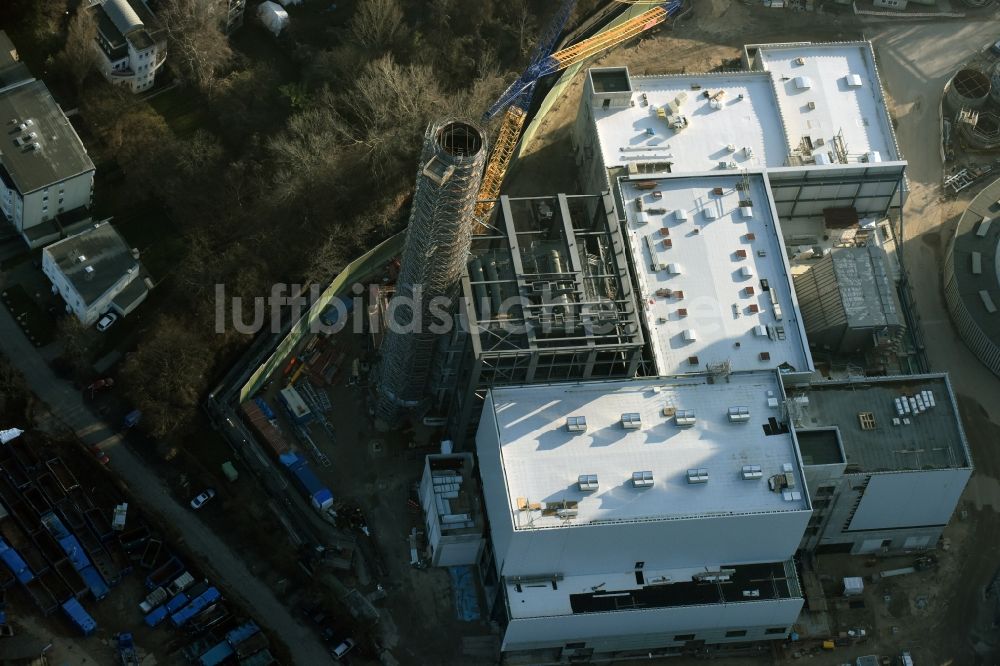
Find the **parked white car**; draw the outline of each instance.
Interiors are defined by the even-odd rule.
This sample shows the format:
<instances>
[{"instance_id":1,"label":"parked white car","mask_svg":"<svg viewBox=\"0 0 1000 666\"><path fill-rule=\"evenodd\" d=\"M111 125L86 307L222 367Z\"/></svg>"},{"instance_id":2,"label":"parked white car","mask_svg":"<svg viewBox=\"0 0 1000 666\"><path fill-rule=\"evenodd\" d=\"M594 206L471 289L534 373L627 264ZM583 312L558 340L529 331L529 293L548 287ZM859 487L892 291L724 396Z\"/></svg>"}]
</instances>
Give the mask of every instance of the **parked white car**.
<instances>
[{"instance_id":1,"label":"parked white car","mask_svg":"<svg viewBox=\"0 0 1000 666\"><path fill-rule=\"evenodd\" d=\"M332 655L338 660L345 656L355 645L353 638L346 638L331 650Z\"/></svg>"},{"instance_id":2,"label":"parked white car","mask_svg":"<svg viewBox=\"0 0 1000 666\"><path fill-rule=\"evenodd\" d=\"M196 510L201 508L206 503L216 496L216 492L213 488L208 488L193 499L190 502L191 507Z\"/></svg>"},{"instance_id":3,"label":"parked white car","mask_svg":"<svg viewBox=\"0 0 1000 666\"><path fill-rule=\"evenodd\" d=\"M99 332L103 332L107 330L117 321L119 317L117 313L109 311L101 317L97 323L96 328Z\"/></svg>"}]
</instances>

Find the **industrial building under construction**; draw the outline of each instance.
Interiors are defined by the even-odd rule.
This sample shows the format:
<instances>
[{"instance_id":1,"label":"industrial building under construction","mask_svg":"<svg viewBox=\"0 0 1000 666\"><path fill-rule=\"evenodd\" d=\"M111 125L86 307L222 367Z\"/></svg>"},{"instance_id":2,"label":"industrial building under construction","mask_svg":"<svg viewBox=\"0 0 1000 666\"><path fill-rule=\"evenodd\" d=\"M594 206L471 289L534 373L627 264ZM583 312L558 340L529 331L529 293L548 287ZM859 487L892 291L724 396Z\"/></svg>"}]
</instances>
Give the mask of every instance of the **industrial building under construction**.
<instances>
[{"instance_id":1,"label":"industrial building under construction","mask_svg":"<svg viewBox=\"0 0 1000 666\"><path fill-rule=\"evenodd\" d=\"M511 197L500 188L538 71L572 59L541 55L504 97L509 110L491 153L483 130L471 121L448 119L428 127L404 247L368 306L374 361L367 396L377 427L441 442L441 452L425 459L419 495L432 566L475 566L508 663L561 663L703 653L708 645L740 646L787 639L810 595L807 553L892 554L934 548L974 468L948 377L916 373L908 358L906 309L896 289L901 272L892 222L906 198L906 161L899 152L870 42L755 45L744 48L743 71L635 76L619 65L587 70L564 167L575 172L580 192ZM299 358L267 362L300 383L304 403L316 415L331 410L315 386L339 365L328 337L317 335ZM243 403L264 385L262 370L244 386ZM410 538L411 563L421 564L415 529ZM273 420L257 407L258 435ZM312 418L332 434L324 416Z\"/></svg>"},{"instance_id":2,"label":"industrial building under construction","mask_svg":"<svg viewBox=\"0 0 1000 666\"><path fill-rule=\"evenodd\" d=\"M429 416L459 448L476 449L490 532L475 555L475 534L464 535L455 563L478 564L491 613L500 621L506 658L557 662L683 652L702 645L782 639L790 633L805 599L794 558L798 549L859 553L907 551L934 547L971 474L972 463L947 376L822 379L815 361L843 353L884 365L906 329L897 293L891 226L884 220L906 199L905 163L896 144L870 43L749 45L742 72L632 77L625 67L590 69L573 134L574 160L586 194L515 198L504 195L479 202L470 241L463 228L457 244L467 260L459 278L458 326L422 346L435 350L419 405L394 401L412 419ZM398 288L410 292L414 260L426 269L429 212L414 206ZM380 406L397 390L391 376L403 351L391 333L381 355Z\"/></svg>"}]
</instances>

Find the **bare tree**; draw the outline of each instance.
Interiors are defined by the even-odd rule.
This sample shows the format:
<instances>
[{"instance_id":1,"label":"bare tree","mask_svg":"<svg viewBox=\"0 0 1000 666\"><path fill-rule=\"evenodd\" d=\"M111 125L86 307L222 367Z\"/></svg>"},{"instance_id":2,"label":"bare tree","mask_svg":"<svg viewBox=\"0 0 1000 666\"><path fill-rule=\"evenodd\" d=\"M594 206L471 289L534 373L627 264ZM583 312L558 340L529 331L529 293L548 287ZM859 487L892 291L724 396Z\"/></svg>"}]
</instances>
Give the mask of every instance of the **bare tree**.
<instances>
[{"instance_id":1,"label":"bare tree","mask_svg":"<svg viewBox=\"0 0 1000 666\"><path fill-rule=\"evenodd\" d=\"M370 51L381 52L390 48L398 38L402 36L404 30L403 19L403 13L397 0L362 0L352 16L349 28L354 41L359 45Z\"/></svg>"},{"instance_id":2,"label":"bare tree","mask_svg":"<svg viewBox=\"0 0 1000 666\"><path fill-rule=\"evenodd\" d=\"M223 4L215 0L166 0L159 14L167 32L169 53L168 58L184 80L202 90L211 90L220 74L232 58L232 51L222 30Z\"/></svg>"},{"instance_id":3,"label":"bare tree","mask_svg":"<svg viewBox=\"0 0 1000 666\"><path fill-rule=\"evenodd\" d=\"M172 317L161 317L156 323L151 334L139 345L138 350L128 356L122 371L122 377L131 397L143 412L143 422L152 436L161 437L184 426L195 415L208 367L206 359L211 357L212 350L205 339L200 337L182 320Z\"/></svg>"},{"instance_id":4,"label":"bare tree","mask_svg":"<svg viewBox=\"0 0 1000 666\"><path fill-rule=\"evenodd\" d=\"M93 11L89 8L81 5L70 20L64 47L59 57L60 64L72 81L78 92L82 91L84 83L87 77L96 67L98 62L96 50L97 26Z\"/></svg>"},{"instance_id":5,"label":"bare tree","mask_svg":"<svg viewBox=\"0 0 1000 666\"><path fill-rule=\"evenodd\" d=\"M352 122L350 130L356 141L365 147L373 173L379 176L392 173L392 161L401 157L409 158L411 153L420 142L427 120L442 109L444 97L431 67L422 65L400 65L388 54L370 63L358 77L353 90L342 98L341 104L349 111Z\"/></svg>"}]
</instances>

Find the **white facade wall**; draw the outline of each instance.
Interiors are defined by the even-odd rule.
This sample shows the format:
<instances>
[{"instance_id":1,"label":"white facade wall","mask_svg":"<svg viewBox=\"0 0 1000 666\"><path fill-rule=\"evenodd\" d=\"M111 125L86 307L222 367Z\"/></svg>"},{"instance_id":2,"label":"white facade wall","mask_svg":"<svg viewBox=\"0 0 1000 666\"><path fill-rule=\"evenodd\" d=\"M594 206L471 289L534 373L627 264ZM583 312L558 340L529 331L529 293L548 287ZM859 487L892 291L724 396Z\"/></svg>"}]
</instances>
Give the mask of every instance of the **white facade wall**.
<instances>
[{"instance_id":1,"label":"white facade wall","mask_svg":"<svg viewBox=\"0 0 1000 666\"><path fill-rule=\"evenodd\" d=\"M843 546L846 552L861 554L934 548L944 528L949 521L971 475L970 468L925 470L842 475L843 465L822 465L805 468L815 507L815 513L802 543L803 548Z\"/></svg>"},{"instance_id":2,"label":"white facade wall","mask_svg":"<svg viewBox=\"0 0 1000 666\"><path fill-rule=\"evenodd\" d=\"M89 207L93 188L94 171L92 170L22 196L18 191L9 192L0 182L0 200L11 201L9 214L5 202L4 213L10 217L16 229L21 232L55 218L59 213L81 207Z\"/></svg>"},{"instance_id":3,"label":"white facade wall","mask_svg":"<svg viewBox=\"0 0 1000 666\"><path fill-rule=\"evenodd\" d=\"M158 49L156 45L141 51L136 51L130 42L129 47L129 56L131 67L135 74L132 84L132 91L136 92L147 89L153 85L157 68L163 62L162 58L157 64ZM165 56L165 52L161 55Z\"/></svg>"},{"instance_id":4,"label":"white facade wall","mask_svg":"<svg viewBox=\"0 0 1000 666\"><path fill-rule=\"evenodd\" d=\"M476 437L477 455L486 509L489 517L492 545L498 575L503 575L504 567L504 558L509 549L513 530L513 518L510 512L500 453L499 434L497 428L492 392L488 392L484 403Z\"/></svg>"},{"instance_id":5,"label":"white facade wall","mask_svg":"<svg viewBox=\"0 0 1000 666\"><path fill-rule=\"evenodd\" d=\"M971 475L971 469L940 469L889 473L872 475L859 505L850 524L850 531L861 530L907 528L934 525L943 526L947 524Z\"/></svg>"},{"instance_id":6,"label":"white facade wall","mask_svg":"<svg viewBox=\"0 0 1000 666\"><path fill-rule=\"evenodd\" d=\"M20 231L21 225L23 206L23 200L19 192L13 188L8 188L0 179L0 212Z\"/></svg>"},{"instance_id":7,"label":"white facade wall","mask_svg":"<svg viewBox=\"0 0 1000 666\"><path fill-rule=\"evenodd\" d=\"M787 511L680 519L574 525L562 527L515 530L500 454L496 419L491 394L485 403L477 437L477 447L498 572L502 576L527 576L560 573L579 575L632 570L636 561L643 561L647 570L673 569L686 567L784 561L794 554L811 514L811 510Z\"/></svg>"},{"instance_id":8,"label":"white facade wall","mask_svg":"<svg viewBox=\"0 0 1000 666\"><path fill-rule=\"evenodd\" d=\"M133 48L132 42L128 42L128 57L111 61L96 41L93 46L99 53L102 73L111 83L120 84L127 84L133 92L148 90L154 84L156 73L165 61L166 53L165 43L155 44L149 48L140 51Z\"/></svg>"},{"instance_id":9,"label":"white facade wall","mask_svg":"<svg viewBox=\"0 0 1000 666\"><path fill-rule=\"evenodd\" d=\"M476 535L445 535L441 537L436 548L433 553L431 565L437 567L472 565L476 563L484 543L483 537Z\"/></svg>"},{"instance_id":10,"label":"white facade wall","mask_svg":"<svg viewBox=\"0 0 1000 666\"><path fill-rule=\"evenodd\" d=\"M503 651L513 651L563 647L572 643L582 643L598 652L611 652L649 649L683 645L688 640L703 640L709 643L743 642L783 638L782 634L767 634L768 629L789 629L796 621L803 602L801 598L790 599L598 613L553 617L538 617L512 620L508 625L502 645ZM686 634L695 634L695 639L674 640ZM726 633L747 631L745 635L727 637Z\"/></svg>"},{"instance_id":11,"label":"white facade wall","mask_svg":"<svg viewBox=\"0 0 1000 666\"><path fill-rule=\"evenodd\" d=\"M496 556L503 564L502 574L527 576L570 571L575 575L632 570L636 561L644 561L649 571L696 566L710 567L744 563L783 561L795 553L812 511L803 510L768 514L580 526L512 531L506 552L497 550ZM506 528L493 522L493 533Z\"/></svg>"}]
</instances>

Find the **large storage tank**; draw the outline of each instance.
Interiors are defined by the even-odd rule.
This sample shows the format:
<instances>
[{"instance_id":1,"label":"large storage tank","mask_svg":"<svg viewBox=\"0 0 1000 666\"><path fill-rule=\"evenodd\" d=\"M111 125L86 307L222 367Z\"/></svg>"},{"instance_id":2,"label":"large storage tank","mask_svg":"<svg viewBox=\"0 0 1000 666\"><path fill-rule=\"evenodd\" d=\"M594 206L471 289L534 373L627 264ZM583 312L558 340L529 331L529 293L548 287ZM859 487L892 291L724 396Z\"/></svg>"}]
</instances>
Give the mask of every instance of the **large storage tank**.
<instances>
[{"instance_id":1,"label":"large storage tank","mask_svg":"<svg viewBox=\"0 0 1000 666\"><path fill-rule=\"evenodd\" d=\"M947 98L950 105L955 111L965 108L980 109L990 95L991 85L990 77L980 71L972 69L963 69L956 74L951 81L948 89Z\"/></svg>"},{"instance_id":2,"label":"large storage tank","mask_svg":"<svg viewBox=\"0 0 1000 666\"><path fill-rule=\"evenodd\" d=\"M990 96L995 103L1000 104L1000 61L993 68L991 78L991 87Z\"/></svg>"}]
</instances>

